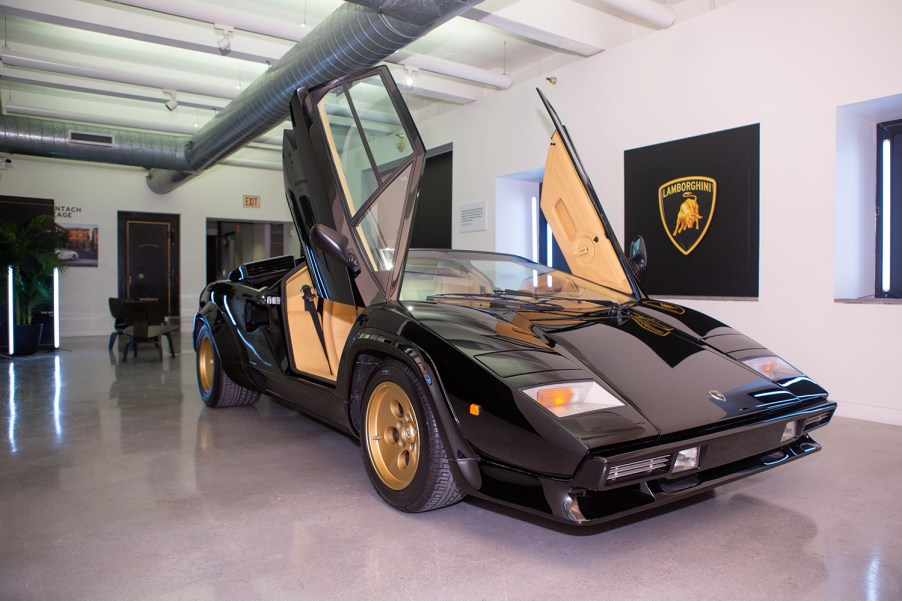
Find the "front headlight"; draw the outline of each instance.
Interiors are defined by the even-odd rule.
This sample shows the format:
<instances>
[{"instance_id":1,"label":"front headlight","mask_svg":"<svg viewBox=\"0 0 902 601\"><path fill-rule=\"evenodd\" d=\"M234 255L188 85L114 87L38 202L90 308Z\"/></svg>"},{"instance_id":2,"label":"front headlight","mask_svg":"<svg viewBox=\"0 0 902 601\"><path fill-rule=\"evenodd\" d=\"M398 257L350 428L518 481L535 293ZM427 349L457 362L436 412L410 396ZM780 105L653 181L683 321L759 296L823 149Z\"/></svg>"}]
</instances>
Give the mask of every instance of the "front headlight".
<instances>
[{"instance_id":1,"label":"front headlight","mask_svg":"<svg viewBox=\"0 0 902 601\"><path fill-rule=\"evenodd\" d=\"M743 360L743 363L765 377L773 381L777 381L789 378L798 377L803 375L802 373L779 357L773 356L764 356Z\"/></svg>"},{"instance_id":2,"label":"front headlight","mask_svg":"<svg viewBox=\"0 0 902 601\"><path fill-rule=\"evenodd\" d=\"M582 382L567 382L544 385L522 390L532 399L559 417L564 417L612 407L623 406L622 402L595 382L584 381Z\"/></svg>"}]
</instances>

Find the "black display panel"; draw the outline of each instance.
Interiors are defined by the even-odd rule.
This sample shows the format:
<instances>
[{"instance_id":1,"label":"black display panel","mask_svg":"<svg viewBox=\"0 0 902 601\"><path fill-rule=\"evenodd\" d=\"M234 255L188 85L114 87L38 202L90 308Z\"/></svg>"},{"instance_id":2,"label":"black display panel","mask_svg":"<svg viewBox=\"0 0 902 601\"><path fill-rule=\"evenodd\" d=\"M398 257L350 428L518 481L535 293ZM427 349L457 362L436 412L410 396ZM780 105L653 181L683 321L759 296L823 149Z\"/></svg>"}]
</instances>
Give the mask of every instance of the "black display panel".
<instances>
[{"instance_id":1,"label":"black display panel","mask_svg":"<svg viewBox=\"0 0 902 601\"><path fill-rule=\"evenodd\" d=\"M625 242L640 234L645 238L648 252L648 268L639 276L645 292L655 295L740 297L758 297L759 209L759 169L760 128L757 124L626 151L624 159L625 195Z\"/></svg>"}]
</instances>

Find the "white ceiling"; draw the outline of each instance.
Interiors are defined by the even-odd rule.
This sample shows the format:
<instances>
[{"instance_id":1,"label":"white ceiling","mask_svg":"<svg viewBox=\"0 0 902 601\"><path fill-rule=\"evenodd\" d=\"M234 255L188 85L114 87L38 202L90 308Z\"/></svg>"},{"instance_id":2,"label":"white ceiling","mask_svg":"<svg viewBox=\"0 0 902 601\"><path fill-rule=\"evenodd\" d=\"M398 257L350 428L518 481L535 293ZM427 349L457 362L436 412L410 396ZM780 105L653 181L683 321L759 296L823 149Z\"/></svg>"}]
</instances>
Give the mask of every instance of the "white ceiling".
<instances>
[{"instance_id":1,"label":"white ceiling","mask_svg":"<svg viewBox=\"0 0 902 601\"><path fill-rule=\"evenodd\" d=\"M191 134L272 63L341 4L342 0L195 0L0 0L2 49L0 71L0 103L3 113L165 133ZM487 0L467 13L440 26L393 57L392 68L414 111L428 113L449 110L517 83L654 32L658 28L610 6L640 2L634 0ZM279 147L281 135L274 131L235 157L280 169ZM642 0L668 6L678 23L733 0ZM178 107L168 111L166 101L176 99ZM221 50L219 40L227 37L229 50Z\"/></svg>"}]
</instances>

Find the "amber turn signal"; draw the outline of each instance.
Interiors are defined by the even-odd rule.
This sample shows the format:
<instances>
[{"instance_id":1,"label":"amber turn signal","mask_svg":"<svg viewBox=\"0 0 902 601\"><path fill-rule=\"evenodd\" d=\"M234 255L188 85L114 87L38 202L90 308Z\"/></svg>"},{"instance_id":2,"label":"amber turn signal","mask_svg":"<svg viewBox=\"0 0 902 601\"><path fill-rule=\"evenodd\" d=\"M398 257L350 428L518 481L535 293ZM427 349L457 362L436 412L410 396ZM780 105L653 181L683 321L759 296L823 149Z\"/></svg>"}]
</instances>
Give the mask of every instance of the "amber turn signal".
<instances>
[{"instance_id":1,"label":"amber turn signal","mask_svg":"<svg viewBox=\"0 0 902 601\"><path fill-rule=\"evenodd\" d=\"M548 408L561 406L570 403L573 398L573 390L567 386L562 388L547 388L538 391L537 400L541 405Z\"/></svg>"}]
</instances>

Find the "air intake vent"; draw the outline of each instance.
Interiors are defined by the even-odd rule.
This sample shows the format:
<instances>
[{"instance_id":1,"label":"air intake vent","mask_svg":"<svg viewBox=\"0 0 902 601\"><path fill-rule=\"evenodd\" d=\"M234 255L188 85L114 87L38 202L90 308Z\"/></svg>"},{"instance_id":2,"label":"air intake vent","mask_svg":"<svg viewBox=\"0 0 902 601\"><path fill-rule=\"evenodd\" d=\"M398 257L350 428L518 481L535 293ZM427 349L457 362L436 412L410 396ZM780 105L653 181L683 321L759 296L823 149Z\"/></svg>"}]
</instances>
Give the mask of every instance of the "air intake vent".
<instances>
[{"instance_id":1,"label":"air intake vent","mask_svg":"<svg viewBox=\"0 0 902 601\"><path fill-rule=\"evenodd\" d=\"M74 143L104 146L113 146L115 143L115 136L111 135L74 131L70 130L68 133L68 140Z\"/></svg>"},{"instance_id":2,"label":"air intake vent","mask_svg":"<svg viewBox=\"0 0 902 601\"><path fill-rule=\"evenodd\" d=\"M646 459L625 464L612 466L609 470L606 482L610 484L657 474L665 473L669 467L671 455L665 455L657 457Z\"/></svg>"},{"instance_id":3,"label":"air intake vent","mask_svg":"<svg viewBox=\"0 0 902 601\"><path fill-rule=\"evenodd\" d=\"M281 256L243 264L233 271L228 277L233 281L247 281L255 285L263 284L270 280L287 272L295 267L295 258L291 255Z\"/></svg>"},{"instance_id":4,"label":"air intake vent","mask_svg":"<svg viewBox=\"0 0 902 601\"><path fill-rule=\"evenodd\" d=\"M802 431L805 432L815 429L826 424L830 419L833 414L828 412L806 418L803 423Z\"/></svg>"}]
</instances>

